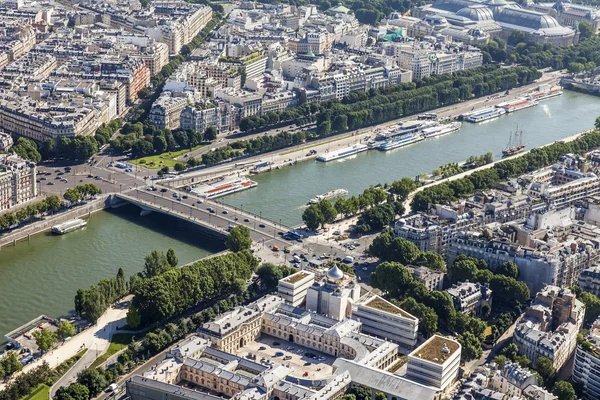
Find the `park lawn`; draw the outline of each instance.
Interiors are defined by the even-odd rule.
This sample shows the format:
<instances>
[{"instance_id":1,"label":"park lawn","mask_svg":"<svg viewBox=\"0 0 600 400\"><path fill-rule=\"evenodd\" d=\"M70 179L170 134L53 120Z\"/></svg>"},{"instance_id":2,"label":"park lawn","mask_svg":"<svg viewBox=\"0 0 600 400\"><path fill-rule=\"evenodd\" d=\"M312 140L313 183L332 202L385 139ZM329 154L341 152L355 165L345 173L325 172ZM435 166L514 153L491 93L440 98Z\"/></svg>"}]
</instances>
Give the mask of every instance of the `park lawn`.
<instances>
[{"instance_id":1,"label":"park lawn","mask_svg":"<svg viewBox=\"0 0 600 400\"><path fill-rule=\"evenodd\" d=\"M100 356L93 362L89 368L94 368L100 365L113 355L125 348L131 343L131 339L135 335L126 333L119 333L113 335L108 350Z\"/></svg>"},{"instance_id":2,"label":"park lawn","mask_svg":"<svg viewBox=\"0 0 600 400\"><path fill-rule=\"evenodd\" d=\"M41 384L36 387L32 393L27 396L21 398L21 400L48 400L49 398L50 387L45 384Z\"/></svg>"},{"instance_id":3,"label":"park lawn","mask_svg":"<svg viewBox=\"0 0 600 400\"><path fill-rule=\"evenodd\" d=\"M172 169L176 163L181 161L174 160L175 158L190 152L199 149L205 145L199 145L189 149L185 149L177 151L165 152L160 154L143 157L129 161L132 163L152 169L159 169L166 166Z\"/></svg>"}]
</instances>

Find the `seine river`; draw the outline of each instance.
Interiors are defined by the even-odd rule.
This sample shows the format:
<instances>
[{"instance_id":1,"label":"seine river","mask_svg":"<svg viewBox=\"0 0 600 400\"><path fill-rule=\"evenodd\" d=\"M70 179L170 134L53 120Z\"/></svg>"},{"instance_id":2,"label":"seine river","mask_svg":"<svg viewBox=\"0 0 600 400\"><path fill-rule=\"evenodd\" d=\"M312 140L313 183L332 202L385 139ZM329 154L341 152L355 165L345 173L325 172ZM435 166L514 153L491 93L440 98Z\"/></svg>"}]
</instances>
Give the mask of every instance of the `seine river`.
<instances>
[{"instance_id":1,"label":"seine river","mask_svg":"<svg viewBox=\"0 0 600 400\"><path fill-rule=\"evenodd\" d=\"M460 131L437 138L430 139L390 151L370 150L348 158L325 163L311 161L261 174L251 178L259 183L256 188L225 197L224 202L257 214L262 211L262 216L292 227L301 223L301 215L307 201L316 195L338 188L346 189L352 194L359 194L370 185L391 182L405 176L414 177L450 162L463 161L471 155L480 155L490 151L499 159L508 142L510 132L515 131L517 125L523 132L528 148L537 147L564 138L593 127L595 118L600 115L600 98L575 92L565 91L563 95L543 101L537 106L492 120L477 124L464 123Z\"/></svg>"},{"instance_id":2,"label":"seine river","mask_svg":"<svg viewBox=\"0 0 600 400\"><path fill-rule=\"evenodd\" d=\"M132 205L117 209L93 213L85 228L60 236L45 233L34 236L31 241L18 242L16 247L5 247L0 250L0 292L2 296L0 303L0 344L4 334L42 314L54 317L63 315L73 309L73 299L78 288L86 287L103 279L115 276L119 267L123 267L127 277L142 270L145 255L156 249L166 251L170 247L175 250L181 264L188 263L220 250L220 245L206 243L196 229L181 221L159 214L153 214L143 217L139 216L140 210Z\"/></svg>"},{"instance_id":3,"label":"seine river","mask_svg":"<svg viewBox=\"0 0 600 400\"><path fill-rule=\"evenodd\" d=\"M481 155L491 150L498 159L507 143L509 134L518 125L522 129L529 148L543 145L593 127L594 120L600 113L600 98L566 91L563 95L543 102L538 106L480 124L465 123L459 132L432 139L387 152L372 150L347 159L326 163L311 161L256 176L257 188L229 196L224 201L249 211L288 225L300 224L302 211L307 200L316 195L338 188L345 188L352 194L357 194L372 184L391 182L404 176L413 177L447 163L464 160L471 155ZM123 267L128 276L142 270L144 255L155 249L175 248L181 265L220 250L221 244L207 243L196 230L177 220L157 214L140 217L139 210L132 206L93 214L87 226L83 229L63 236L37 235L29 242L19 242L16 247L6 247L0 251L0 335L42 314L57 317L72 310L74 295L77 289L115 275L119 267Z\"/></svg>"}]
</instances>

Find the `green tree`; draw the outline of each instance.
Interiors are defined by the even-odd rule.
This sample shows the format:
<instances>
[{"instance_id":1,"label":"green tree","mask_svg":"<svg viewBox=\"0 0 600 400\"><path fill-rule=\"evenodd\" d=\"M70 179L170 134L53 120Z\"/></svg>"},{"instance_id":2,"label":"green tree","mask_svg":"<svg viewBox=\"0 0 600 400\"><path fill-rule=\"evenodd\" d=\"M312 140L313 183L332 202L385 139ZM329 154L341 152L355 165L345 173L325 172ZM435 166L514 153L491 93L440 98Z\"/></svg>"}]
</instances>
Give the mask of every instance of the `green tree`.
<instances>
[{"instance_id":1,"label":"green tree","mask_svg":"<svg viewBox=\"0 0 600 400\"><path fill-rule=\"evenodd\" d=\"M446 264L440 254L428 251L424 252L421 252L417 258L414 263L420 266L426 266L426 267L436 271L446 272Z\"/></svg>"},{"instance_id":2,"label":"green tree","mask_svg":"<svg viewBox=\"0 0 600 400\"><path fill-rule=\"evenodd\" d=\"M470 332L466 332L463 334L459 335L458 340L462 347L461 358L466 361L468 361L480 358L482 355L483 351L480 340L476 336Z\"/></svg>"},{"instance_id":3,"label":"green tree","mask_svg":"<svg viewBox=\"0 0 600 400\"><path fill-rule=\"evenodd\" d=\"M356 400L370 400L372 391L369 387L362 385L355 385L349 390L349 394L351 394L355 396Z\"/></svg>"},{"instance_id":4,"label":"green tree","mask_svg":"<svg viewBox=\"0 0 600 400\"><path fill-rule=\"evenodd\" d=\"M490 288L492 291L494 298L493 306L497 304L501 305L513 302L524 302L530 299L530 293L528 288L524 282L517 281L516 279L502 275L495 275L490 282Z\"/></svg>"},{"instance_id":5,"label":"green tree","mask_svg":"<svg viewBox=\"0 0 600 400\"><path fill-rule=\"evenodd\" d=\"M455 260L450 270L450 275L452 283L469 281L471 282L475 281L475 278L478 272L478 269L476 264L470 260L461 260L457 261Z\"/></svg>"},{"instance_id":6,"label":"green tree","mask_svg":"<svg viewBox=\"0 0 600 400\"><path fill-rule=\"evenodd\" d=\"M518 278L519 272L518 267L515 263L511 262L504 262L500 266L499 265L495 271L496 274L499 274L516 279Z\"/></svg>"},{"instance_id":7,"label":"green tree","mask_svg":"<svg viewBox=\"0 0 600 400\"><path fill-rule=\"evenodd\" d=\"M389 191L399 197L402 202L407 198L410 193L416 189L415 181L407 177L405 177L397 181L394 181L390 186Z\"/></svg>"},{"instance_id":8,"label":"green tree","mask_svg":"<svg viewBox=\"0 0 600 400\"><path fill-rule=\"evenodd\" d=\"M55 400L88 400L90 397L89 389L85 386L81 384L77 383L72 383L71 385L67 386L60 387L57 391L54 397Z\"/></svg>"},{"instance_id":9,"label":"green tree","mask_svg":"<svg viewBox=\"0 0 600 400\"><path fill-rule=\"evenodd\" d=\"M540 375L544 383L544 386L548 387L552 385L556 376L556 371L551 360L546 357L541 356L543 357L539 357L535 365L535 369Z\"/></svg>"},{"instance_id":10,"label":"green tree","mask_svg":"<svg viewBox=\"0 0 600 400\"><path fill-rule=\"evenodd\" d=\"M75 328L70 322L65 320L66 321L63 321L59 322L57 331L58 337L64 340L68 337L71 337L75 335Z\"/></svg>"},{"instance_id":11,"label":"green tree","mask_svg":"<svg viewBox=\"0 0 600 400\"><path fill-rule=\"evenodd\" d=\"M415 317L419 318L419 332L425 337L429 337L438 331L438 317L434 309L416 301L413 297L409 297L398 305L404 310Z\"/></svg>"},{"instance_id":12,"label":"green tree","mask_svg":"<svg viewBox=\"0 0 600 400\"><path fill-rule=\"evenodd\" d=\"M322 199L318 204L319 211L322 216L322 224L323 228L326 223L333 223L337 216L337 210L328 199Z\"/></svg>"},{"instance_id":13,"label":"green tree","mask_svg":"<svg viewBox=\"0 0 600 400\"><path fill-rule=\"evenodd\" d=\"M578 23L578 27L580 34L580 40L588 39L588 38L592 37L595 33L595 29L592 24L585 20L579 20Z\"/></svg>"},{"instance_id":14,"label":"green tree","mask_svg":"<svg viewBox=\"0 0 600 400\"><path fill-rule=\"evenodd\" d=\"M16 372L21 370L23 367L19 360L18 355L15 351L8 351L4 357L0 359L0 367L3 371L3 374L0 374L0 377L5 376L10 376Z\"/></svg>"},{"instance_id":15,"label":"green tree","mask_svg":"<svg viewBox=\"0 0 600 400\"><path fill-rule=\"evenodd\" d=\"M375 396L375 400L387 400L387 396L384 393L380 392L376 392Z\"/></svg>"},{"instance_id":16,"label":"green tree","mask_svg":"<svg viewBox=\"0 0 600 400\"><path fill-rule=\"evenodd\" d=\"M159 275L165 271L169 268L169 264L166 256L163 251L154 250L145 257L145 261L143 270L142 274L147 278L150 278Z\"/></svg>"},{"instance_id":17,"label":"green tree","mask_svg":"<svg viewBox=\"0 0 600 400\"><path fill-rule=\"evenodd\" d=\"M170 266L173 267L177 266L177 265L179 261L176 255L174 250L171 248L169 248L166 255L167 261Z\"/></svg>"},{"instance_id":18,"label":"green tree","mask_svg":"<svg viewBox=\"0 0 600 400\"><path fill-rule=\"evenodd\" d=\"M511 45L515 46L520 43L525 42L525 35L523 31L517 29L513 29L507 40L507 43Z\"/></svg>"},{"instance_id":19,"label":"green tree","mask_svg":"<svg viewBox=\"0 0 600 400\"><path fill-rule=\"evenodd\" d=\"M61 205L61 201L59 197L55 195L49 195L44 201L48 208L48 210L54 211L58 210Z\"/></svg>"},{"instance_id":20,"label":"green tree","mask_svg":"<svg viewBox=\"0 0 600 400\"><path fill-rule=\"evenodd\" d=\"M571 383L564 381L558 381L554 386L552 390L553 394L558 397L558 400L577 400L577 395Z\"/></svg>"},{"instance_id":21,"label":"green tree","mask_svg":"<svg viewBox=\"0 0 600 400\"><path fill-rule=\"evenodd\" d=\"M315 204L311 204L310 206L305 209L302 215L302 220L306 225L308 229L313 230L318 229L321 224L324 223L324 218L319 207Z\"/></svg>"},{"instance_id":22,"label":"green tree","mask_svg":"<svg viewBox=\"0 0 600 400\"><path fill-rule=\"evenodd\" d=\"M232 229L229 233L227 238L226 245L230 250L236 252L249 249L252 245L252 241L249 228L243 225L238 225Z\"/></svg>"},{"instance_id":23,"label":"green tree","mask_svg":"<svg viewBox=\"0 0 600 400\"><path fill-rule=\"evenodd\" d=\"M178 172L181 172L185 170L186 168L185 164L181 162L179 162L174 165L174 170Z\"/></svg>"},{"instance_id":24,"label":"green tree","mask_svg":"<svg viewBox=\"0 0 600 400\"><path fill-rule=\"evenodd\" d=\"M44 353L52 348L58 339L57 335L48 329L39 329L32 332L32 336L33 336L40 351Z\"/></svg>"},{"instance_id":25,"label":"green tree","mask_svg":"<svg viewBox=\"0 0 600 400\"><path fill-rule=\"evenodd\" d=\"M136 329L140 326L141 322L141 318L139 314L136 310L136 309L130 306L127 313L126 318L126 322L128 326L132 329Z\"/></svg>"},{"instance_id":26,"label":"green tree","mask_svg":"<svg viewBox=\"0 0 600 400\"><path fill-rule=\"evenodd\" d=\"M256 272L259 278L262 283L266 288L271 289L276 288L279 280L290 274L292 270L284 266L277 266L273 264L269 263L265 263L260 266Z\"/></svg>"},{"instance_id":27,"label":"green tree","mask_svg":"<svg viewBox=\"0 0 600 400\"><path fill-rule=\"evenodd\" d=\"M216 140L217 138L218 131L217 130L214 126L208 126L204 132L204 140L210 142Z\"/></svg>"},{"instance_id":28,"label":"green tree","mask_svg":"<svg viewBox=\"0 0 600 400\"><path fill-rule=\"evenodd\" d=\"M88 389L90 398L97 396L99 394L107 387L108 383L103 372L99 367L94 369L86 369L80 372L77 377L77 382L84 386Z\"/></svg>"}]
</instances>

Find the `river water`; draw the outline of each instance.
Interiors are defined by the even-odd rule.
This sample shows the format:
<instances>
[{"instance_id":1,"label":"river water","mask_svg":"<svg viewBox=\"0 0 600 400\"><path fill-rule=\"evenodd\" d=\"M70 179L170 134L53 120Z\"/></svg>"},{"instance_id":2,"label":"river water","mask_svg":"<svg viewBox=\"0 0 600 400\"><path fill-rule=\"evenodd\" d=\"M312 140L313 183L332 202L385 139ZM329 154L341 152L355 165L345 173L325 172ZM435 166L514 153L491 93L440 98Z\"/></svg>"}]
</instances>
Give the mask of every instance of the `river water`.
<instances>
[{"instance_id":1,"label":"river water","mask_svg":"<svg viewBox=\"0 0 600 400\"><path fill-rule=\"evenodd\" d=\"M0 344L4 334L42 314L52 317L63 315L73 309L73 299L78 288L88 287L102 279L115 276L119 267L123 267L127 277L142 270L144 256L156 248L166 252L169 247L174 249L181 265L221 250L221 244L207 243L197 229L182 221L160 214L152 214L143 217L139 215L140 209L133 206L126 206L115 210L97 212L92 215L85 228L60 236L44 233L34 236L31 241L18 242L15 247L5 247L0 250L0 292L2 296L0 303Z\"/></svg>"},{"instance_id":2,"label":"river water","mask_svg":"<svg viewBox=\"0 0 600 400\"><path fill-rule=\"evenodd\" d=\"M142 270L144 256L152 250L174 248L182 265L219 250L222 244L208 243L196 229L176 219L158 214L140 217L138 208L127 206L119 209L94 213L85 228L63 236L37 235L29 242L19 242L16 247L7 247L0 250L0 336L41 314L57 317L71 311L76 290L115 275L121 265L128 276ZM538 106L480 124L465 123L459 132L432 139L387 152L371 150L350 158L326 163L311 161L256 176L257 188L225 197L225 202L270 219L288 225L299 225L306 200L335 188L345 188L352 194L358 194L371 184L391 182L404 176L413 177L447 163L464 160L471 155L480 155L492 150L498 159L508 140L509 133L518 125L523 131L529 148L543 145L593 127L594 120L600 113L600 98L578 93L565 91L564 95L541 102Z\"/></svg>"},{"instance_id":3,"label":"river water","mask_svg":"<svg viewBox=\"0 0 600 400\"><path fill-rule=\"evenodd\" d=\"M472 155L480 155L492 150L496 159L501 158L501 152L507 145L510 131L516 131L516 124L523 132L528 148L537 147L572 135L583 130L592 128L596 117L600 115L600 98L575 92L565 91L563 95L543 101L537 106L477 124L464 123L460 131L440 137L430 139L390 151L370 150L348 158L325 163L311 161L261 174L251 178L259 183L256 188L225 197L224 202L265 217L288 226L301 224L301 215L308 199L333 189L344 188L351 194L359 194L370 185L381 183L389 183L405 176L413 177L432 170L446 163L461 161Z\"/></svg>"}]
</instances>

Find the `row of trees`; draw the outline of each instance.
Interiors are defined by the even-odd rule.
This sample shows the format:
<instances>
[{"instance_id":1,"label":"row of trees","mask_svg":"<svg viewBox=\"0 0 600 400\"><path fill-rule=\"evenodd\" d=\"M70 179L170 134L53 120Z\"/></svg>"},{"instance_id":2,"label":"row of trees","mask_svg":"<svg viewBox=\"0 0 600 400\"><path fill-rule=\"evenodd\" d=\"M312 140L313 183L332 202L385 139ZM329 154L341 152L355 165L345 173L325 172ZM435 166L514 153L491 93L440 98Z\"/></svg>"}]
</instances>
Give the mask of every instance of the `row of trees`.
<instances>
[{"instance_id":1,"label":"row of trees","mask_svg":"<svg viewBox=\"0 0 600 400\"><path fill-rule=\"evenodd\" d=\"M56 211L61 207L62 203L59 197L55 195L50 195L40 202L26 206L27 207L22 208L15 212L8 212L0 215L0 231L4 230L15 225L20 224L27 221L31 221L35 219L37 215L50 211L52 212Z\"/></svg>"},{"instance_id":2,"label":"row of trees","mask_svg":"<svg viewBox=\"0 0 600 400\"><path fill-rule=\"evenodd\" d=\"M544 166L557 162L561 156L570 153L582 154L600 146L600 131L588 133L577 139L569 142L556 142L548 146L534 149L522 156L500 162L488 169L474 172L465 177L451 182L438 184L415 194L411 204L412 211L426 211L429 205L449 202L479 190L487 190L495 184L510 177L515 177L538 169Z\"/></svg>"},{"instance_id":3,"label":"row of trees","mask_svg":"<svg viewBox=\"0 0 600 400\"><path fill-rule=\"evenodd\" d=\"M119 268L118 272L115 278L101 280L98 284L92 285L86 289L78 289L75 298L75 311L93 323L107 310L110 305L127 294L128 294L128 288L123 269Z\"/></svg>"},{"instance_id":4,"label":"row of trees","mask_svg":"<svg viewBox=\"0 0 600 400\"><path fill-rule=\"evenodd\" d=\"M112 147L117 151L122 152L131 151L134 157L141 157L151 155L155 153L161 153L183 149L192 148L199 145L204 142L209 142L216 139L217 135L217 131L215 127L208 127L204 132L200 132L193 130L185 130L179 129L175 131L168 129L156 129L153 125L138 122L134 123L126 123L122 129L123 136L119 136L110 142Z\"/></svg>"},{"instance_id":5,"label":"row of trees","mask_svg":"<svg viewBox=\"0 0 600 400\"><path fill-rule=\"evenodd\" d=\"M511 52L507 47L507 42L499 38L492 39L488 44L480 46L482 50L485 63L496 62L518 63L522 65L539 68L545 68L550 67L557 70L568 68L573 72L580 72L584 69L593 69L596 65L600 65L600 54L596 51L600 43L600 38L593 33L594 30L587 21L580 21L578 25L580 29L580 38L584 38L577 45L556 47L550 44L543 44L527 42L522 31L515 30L508 39L508 44L513 46Z\"/></svg>"},{"instance_id":6,"label":"row of trees","mask_svg":"<svg viewBox=\"0 0 600 400\"><path fill-rule=\"evenodd\" d=\"M70 160L83 160L89 158L98 152L99 147L99 143L95 137L91 136L77 136L72 138L66 137L61 137L55 141L49 138L42 142L39 150L43 159L63 158Z\"/></svg>"},{"instance_id":7,"label":"row of trees","mask_svg":"<svg viewBox=\"0 0 600 400\"><path fill-rule=\"evenodd\" d=\"M373 241L368 250L369 254L378 258L384 261L393 262L398 262L405 265L410 265L425 266L431 269L438 271L446 272L446 265L442 257L436 253L427 251L423 252L418 249L413 243L405 239L398 237L394 237L392 230L386 227ZM390 293L394 292L393 287L382 281L381 285L387 288ZM375 275L371 278L376 279Z\"/></svg>"},{"instance_id":8,"label":"row of trees","mask_svg":"<svg viewBox=\"0 0 600 400\"><path fill-rule=\"evenodd\" d=\"M245 281L251 277L257 266L257 260L247 251L238 252L202 260L180 268L172 268L160 274L144 279L135 279L131 285L131 292L134 296L128 315L128 321L134 321L139 319L140 325L160 321L183 312L190 307L202 302L206 302L238 292L245 286Z\"/></svg>"},{"instance_id":9,"label":"row of trees","mask_svg":"<svg viewBox=\"0 0 600 400\"><path fill-rule=\"evenodd\" d=\"M74 204L79 202L81 200L101 194L103 191L94 184L82 184L75 187L67 189L63 195L64 199Z\"/></svg>"},{"instance_id":10,"label":"row of trees","mask_svg":"<svg viewBox=\"0 0 600 400\"><path fill-rule=\"evenodd\" d=\"M529 83L540 77L541 73L534 68L518 67L507 69L492 65L486 65L481 67L451 74L436 75L413 82L400 84L377 89L371 89L367 92L359 91L351 93L340 102L333 100L317 104L304 104L292 110L285 110L278 113L271 113L264 116L253 116L242 119L240 129L245 132L254 131L281 124L286 121L300 124L316 120L318 125L318 134L323 137L331 134L382 123L405 116L452 104L475 97L483 96Z\"/></svg>"},{"instance_id":11,"label":"row of trees","mask_svg":"<svg viewBox=\"0 0 600 400\"><path fill-rule=\"evenodd\" d=\"M111 121L107 124L107 123L102 124L96 131L94 137L100 146L110 143L112 137L122 126L122 119L118 118Z\"/></svg>"}]
</instances>

